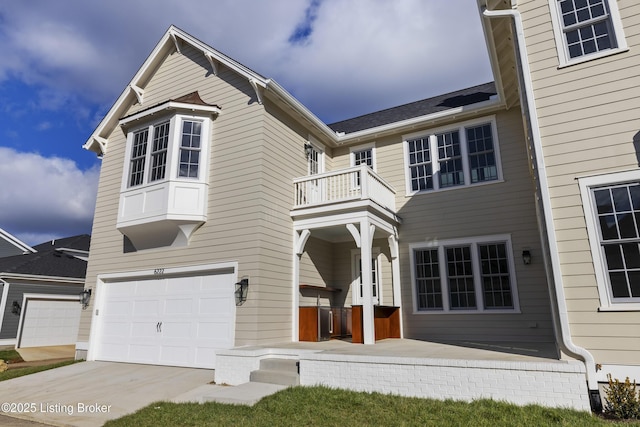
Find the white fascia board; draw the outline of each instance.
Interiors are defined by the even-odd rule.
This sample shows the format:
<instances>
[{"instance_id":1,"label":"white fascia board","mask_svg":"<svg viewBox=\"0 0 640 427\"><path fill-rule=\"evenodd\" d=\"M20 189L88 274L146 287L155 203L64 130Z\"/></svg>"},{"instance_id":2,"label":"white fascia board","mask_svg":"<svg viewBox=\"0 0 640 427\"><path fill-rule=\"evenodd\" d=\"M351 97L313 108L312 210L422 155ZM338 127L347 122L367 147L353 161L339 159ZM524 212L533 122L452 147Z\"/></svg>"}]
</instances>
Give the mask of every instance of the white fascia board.
<instances>
[{"instance_id":1,"label":"white fascia board","mask_svg":"<svg viewBox=\"0 0 640 427\"><path fill-rule=\"evenodd\" d=\"M169 101L150 109L144 110L126 118L120 120L118 125L126 125L131 122L138 120L165 110L183 110L201 113L208 113L218 115L222 111L216 106L208 106L193 104L171 101Z\"/></svg>"},{"instance_id":2,"label":"white fascia board","mask_svg":"<svg viewBox=\"0 0 640 427\"><path fill-rule=\"evenodd\" d=\"M24 251L33 253L38 252L31 247L14 236L5 231L0 227L0 238L2 238L18 248L19 249Z\"/></svg>"},{"instance_id":3,"label":"white fascia board","mask_svg":"<svg viewBox=\"0 0 640 427\"><path fill-rule=\"evenodd\" d=\"M474 104L453 108L448 110L426 115L404 120L344 135L338 137L338 144L344 144L378 136L382 134L401 132L405 132L410 129L419 128L436 125L439 122L449 119L458 119L462 120L462 118L456 116L484 113L503 107L505 103L500 99L489 100Z\"/></svg>"},{"instance_id":4,"label":"white fascia board","mask_svg":"<svg viewBox=\"0 0 640 427\"><path fill-rule=\"evenodd\" d=\"M75 284L84 284L86 278L77 278L57 276L33 275L29 274L7 273L2 273L0 276L0 280L19 280L32 281L49 282L53 282Z\"/></svg>"},{"instance_id":5,"label":"white fascia board","mask_svg":"<svg viewBox=\"0 0 640 427\"><path fill-rule=\"evenodd\" d=\"M93 151L100 155L105 152L97 143L96 137L103 137L107 135L114 129L117 124L117 117L121 116L125 108L135 97L130 88L131 84L144 89L141 79L154 66L161 60L160 53L169 44L173 47L175 46L174 39L176 37L198 49L205 55L209 56L228 68L240 74L246 78L255 80L256 84L262 87L266 87L267 83L264 77L261 76L244 66L189 35L183 31L172 25L168 29L137 72L131 80L125 87L122 93L83 146L87 150Z\"/></svg>"},{"instance_id":6,"label":"white fascia board","mask_svg":"<svg viewBox=\"0 0 640 427\"><path fill-rule=\"evenodd\" d=\"M334 143L338 143L338 137L336 133L313 113L299 101L288 92L273 79L268 79L266 89L272 91L286 103L288 104L296 111L315 126L320 132Z\"/></svg>"}]
</instances>

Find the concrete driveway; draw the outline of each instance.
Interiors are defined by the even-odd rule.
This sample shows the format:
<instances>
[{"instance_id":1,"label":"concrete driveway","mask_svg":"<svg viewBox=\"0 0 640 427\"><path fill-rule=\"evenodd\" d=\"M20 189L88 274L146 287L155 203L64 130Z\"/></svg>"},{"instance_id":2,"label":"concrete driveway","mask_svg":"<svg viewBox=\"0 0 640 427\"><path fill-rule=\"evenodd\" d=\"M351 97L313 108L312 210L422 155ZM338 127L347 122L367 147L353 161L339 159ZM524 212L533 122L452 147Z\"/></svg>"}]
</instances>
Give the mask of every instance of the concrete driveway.
<instances>
[{"instance_id":1,"label":"concrete driveway","mask_svg":"<svg viewBox=\"0 0 640 427\"><path fill-rule=\"evenodd\" d=\"M213 381L215 371L211 370L92 361L79 363L6 381L0 382L0 413L52 425L91 426L100 426L109 419L114 419L135 411L156 401L180 400L180 396L192 396L200 390L209 390L207 384Z\"/></svg>"}]
</instances>

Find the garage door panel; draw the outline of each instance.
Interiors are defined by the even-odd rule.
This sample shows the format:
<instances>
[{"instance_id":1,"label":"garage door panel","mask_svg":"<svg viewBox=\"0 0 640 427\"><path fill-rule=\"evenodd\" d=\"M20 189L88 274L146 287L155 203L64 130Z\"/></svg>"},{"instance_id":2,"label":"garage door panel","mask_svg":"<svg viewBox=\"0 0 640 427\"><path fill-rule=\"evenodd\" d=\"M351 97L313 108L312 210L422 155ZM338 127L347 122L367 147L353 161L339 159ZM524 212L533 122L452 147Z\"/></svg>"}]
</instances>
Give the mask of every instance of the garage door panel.
<instances>
[{"instance_id":1,"label":"garage door panel","mask_svg":"<svg viewBox=\"0 0 640 427\"><path fill-rule=\"evenodd\" d=\"M49 346L74 344L77 340L77 336L80 319L81 308L77 301L73 300L37 299L28 299L25 310L23 314L21 330L19 340L19 347Z\"/></svg>"},{"instance_id":2,"label":"garage door panel","mask_svg":"<svg viewBox=\"0 0 640 427\"><path fill-rule=\"evenodd\" d=\"M163 339L177 338L181 339L186 338L193 338L193 334L191 333L192 327L192 323L187 321L183 322L167 322L163 321L161 326Z\"/></svg>"},{"instance_id":3,"label":"garage door panel","mask_svg":"<svg viewBox=\"0 0 640 427\"><path fill-rule=\"evenodd\" d=\"M160 345L158 344L147 344L138 343L134 344L131 344L129 348L129 357L127 361L138 363L150 364L157 363L159 359Z\"/></svg>"},{"instance_id":4,"label":"garage door panel","mask_svg":"<svg viewBox=\"0 0 640 427\"><path fill-rule=\"evenodd\" d=\"M178 277L176 278L170 278L171 284L167 289L167 295L179 295L177 296L192 294L197 294L201 289L200 284L203 278L199 277Z\"/></svg>"},{"instance_id":5,"label":"garage door panel","mask_svg":"<svg viewBox=\"0 0 640 427\"><path fill-rule=\"evenodd\" d=\"M204 298L200 299L199 304L199 308L198 312L203 315L210 315L218 313L223 314L228 314L232 311L232 307L229 307L228 299L218 298Z\"/></svg>"},{"instance_id":6,"label":"garage door panel","mask_svg":"<svg viewBox=\"0 0 640 427\"><path fill-rule=\"evenodd\" d=\"M166 300L164 308L164 313L167 315L185 315L193 313L194 302L193 298L178 298L174 299L170 299Z\"/></svg>"},{"instance_id":7,"label":"garage door panel","mask_svg":"<svg viewBox=\"0 0 640 427\"><path fill-rule=\"evenodd\" d=\"M146 299L137 300L133 302L132 313L133 316L159 316L162 311L162 304L158 297L151 299L144 298Z\"/></svg>"},{"instance_id":8,"label":"garage door panel","mask_svg":"<svg viewBox=\"0 0 640 427\"><path fill-rule=\"evenodd\" d=\"M154 319L150 319L134 320L130 325L130 337L137 339L146 338L155 339L158 333L158 322Z\"/></svg>"},{"instance_id":9,"label":"garage door panel","mask_svg":"<svg viewBox=\"0 0 640 427\"><path fill-rule=\"evenodd\" d=\"M153 280L146 280L138 281L134 282L135 291L134 296L148 296L155 297L166 293L166 289L167 279L157 279Z\"/></svg>"},{"instance_id":10,"label":"garage door panel","mask_svg":"<svg viewBox=\"0 0 640 427\"><path fill-rule=\"evenodd\" d=\"M191 277L173 277L161 280L154 279L112 283L105 283L103 290L104 305L98 320L100 324L96 359L206 368L215 368L215 350L234 346L235 307L233 274ZM109 340L114 332L120 334L117 344ZM122 324L130 325L128 331ZM128 308L124 301L130 302Z\"/></svg>"}]
</instances>

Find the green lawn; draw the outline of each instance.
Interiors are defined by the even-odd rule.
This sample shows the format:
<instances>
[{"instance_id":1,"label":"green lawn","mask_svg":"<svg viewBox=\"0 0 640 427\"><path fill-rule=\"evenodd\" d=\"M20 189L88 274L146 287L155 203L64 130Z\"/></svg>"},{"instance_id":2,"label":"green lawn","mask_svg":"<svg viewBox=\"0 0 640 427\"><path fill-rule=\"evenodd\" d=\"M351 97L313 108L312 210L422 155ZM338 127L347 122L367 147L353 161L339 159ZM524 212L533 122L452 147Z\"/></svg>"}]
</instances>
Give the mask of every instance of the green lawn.
<instances>
[{"instance_id":1,"label":"green lawn","mask_svg":"<svg viewBox=\"0 0 640 427\"><path fill-rule=\"evenodd\" d=\"M6 362L21 362L22 358L18 352L14 349L8 349L6 350L0 350L0 360L4 360Z\"/></svg>"},{"instance_id":2,"label":"green lawn","mask_svg":"<svg viewBox=\"0 0 640 427\"><path fill-rule=\"evenodd\" d=\"M64 366L75 363L78 361L72 360L66 361L50 364L12 369L8 370L4 372L0 372L0 381L3 381L18 377L35 373L59 367Z\"/></svg>"},{"instance_id":3,"label":"green lawn","mask_svg":"<svg viewBox=\"0 0 640 427\"><path fill-rule=\"evenodd\" d=\"M279 427L284 426L491 426L614 426L618 424L593 416L589 413L532 406L521 407L488 400L477 401L470 403L430 400L392 396L375 393L360 393L317 387L294 387L265 398L253 407L228 405L215 403L197 404L177 404L162 402L153 404L133 414L107 423L107 427L142 426L257 426ZM625 426L640 426L640 422L621 424Z\"/></svg>"}]
</instances>

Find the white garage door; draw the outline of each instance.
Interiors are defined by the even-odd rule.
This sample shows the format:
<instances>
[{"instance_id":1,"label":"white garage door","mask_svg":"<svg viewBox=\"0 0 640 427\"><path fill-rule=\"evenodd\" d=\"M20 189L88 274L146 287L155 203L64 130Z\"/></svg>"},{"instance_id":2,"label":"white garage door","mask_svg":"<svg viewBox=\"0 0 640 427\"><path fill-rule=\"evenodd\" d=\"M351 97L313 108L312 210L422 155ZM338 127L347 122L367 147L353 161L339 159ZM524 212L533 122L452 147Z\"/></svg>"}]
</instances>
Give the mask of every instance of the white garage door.
<instances>
[{"instance_id":1,"label":"white garage door","mask_svg":"<svg viewBox=\"0 0 640 427\"><path fill-rule=\"evenodd\" d=\"M65 300L49 300L27 299L26 308L24 312L19 342L19 347L53 346L75 344L77 340L81 309L81 304L76 300L67 301Z\"/></svg>"},{"instance_id":2,"label":"white garage door","mask_svg":"<svg viewBox=\"0 0 640 427\"><path fill-rule=\"evenodd\" d=\"M180 277L107 283L103 286L104 302L99 310L97 318L100 325L95 359L100 360L205 368L215 368L215 350L233 347L235 327L234 275L229 273L189 277Z\"/></svg>"}]
</instances>

